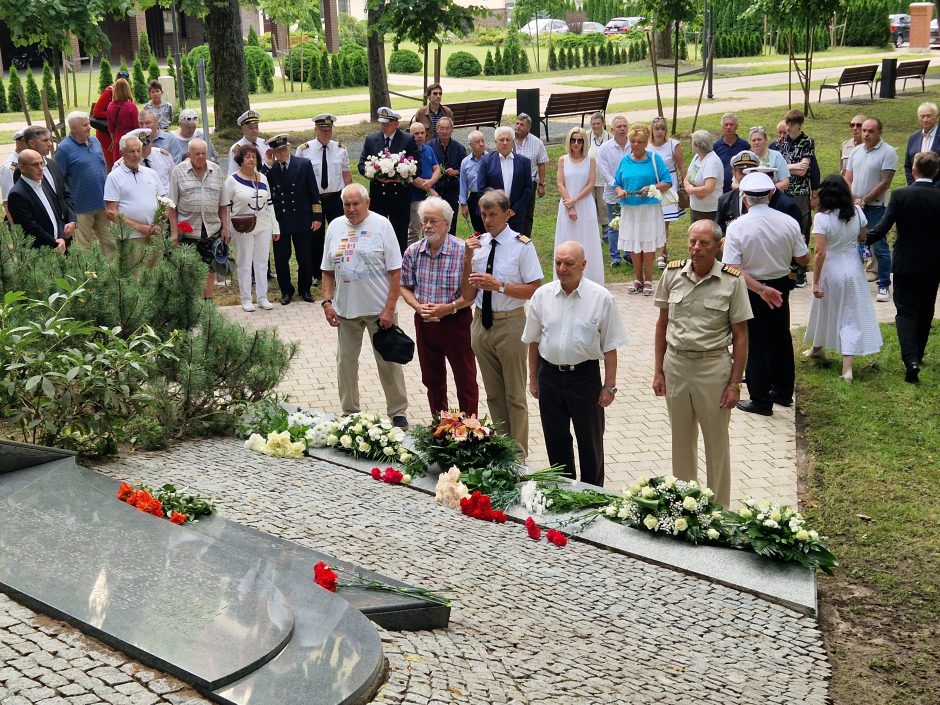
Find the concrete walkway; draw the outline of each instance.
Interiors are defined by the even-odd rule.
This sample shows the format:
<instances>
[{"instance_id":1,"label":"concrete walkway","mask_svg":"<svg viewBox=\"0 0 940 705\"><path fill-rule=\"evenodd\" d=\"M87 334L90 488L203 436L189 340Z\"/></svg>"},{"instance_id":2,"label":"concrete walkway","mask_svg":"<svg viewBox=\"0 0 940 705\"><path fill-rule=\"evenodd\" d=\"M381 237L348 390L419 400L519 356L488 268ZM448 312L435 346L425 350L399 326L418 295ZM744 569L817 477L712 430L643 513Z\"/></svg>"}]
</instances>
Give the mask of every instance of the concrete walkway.
<instances>
[{"instance_id":1,"label":"concrete walkway","mask_svg":"<svg viewBox=\"0 0 940 705\"><path fill-rule=\"evenodd\" d=\"M631 337L628 345L618 351L618 396L607 412L605 442L606 487L617 489L631 483L642 474L663 474L671 471L671 437L665 401L651 392L653 366L655 321L659 313L649 298L627 295L626 284L611 284L619 309ZM278 305L271 311L243 312L239 306L222 308L231 319L247 326L275 327L284 339L298 342L301 347L280 390L289 394L294 401L308 407L336 413L341 412L336 391L336 332L327 325L320 306L296 301L287 307ZM797 505L797 489L794 408L775 407L772 418L733 411L730 431L732 447L732 504L749 495ZM369 341L365 340L360 358L360 389L363 411L385 413L385 403ZM431 417L417 359L404 367L409 399L408 417L412 423L428 423ZM548 466L536 399L529 398L530 434L529 466L540 468ZM794 327L807 323L812 292L809 287L793 291L791 319ZM398 305L399 325L414 336L413 311L402 303ZM876 304L876 311L881 321L892 321L895 311L892 303ZM700 442L700 473L704 481L704 450ZM481 379L481 415L487 412ZM456 404L451 381L449 385L452 403Z\"/></svg>"}]
</instances>

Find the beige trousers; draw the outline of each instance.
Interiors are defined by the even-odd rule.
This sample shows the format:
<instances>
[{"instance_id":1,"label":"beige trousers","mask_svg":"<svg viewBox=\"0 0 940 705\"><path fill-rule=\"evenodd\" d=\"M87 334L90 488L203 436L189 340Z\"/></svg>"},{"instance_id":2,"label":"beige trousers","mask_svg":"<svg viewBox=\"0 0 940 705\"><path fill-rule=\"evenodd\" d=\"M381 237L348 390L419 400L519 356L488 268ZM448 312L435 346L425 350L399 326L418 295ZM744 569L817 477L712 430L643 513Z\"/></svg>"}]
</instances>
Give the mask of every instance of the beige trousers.
<instances>
[{"instance_id":1,"label":"beige trousers","mask_svg":"<svg viewBox=\"0 0 940 705\"><path fill-rule=\"evenodd\" d=\"M488 409L492 420L499 423L501 430L513 438L521 452L523 461L528 451L528 433L529 419L526 395L527 383L527 362L528 346L520 340L527 320L524 313L507 318L495 318L489 331L482 325L482 311L476 307L471 330L471 345L476 357L485 388Z\"/></svg>"},{"instance_id":2,"label":"beige trousers","mask_svg":"<svg viewBox=\"0 0 940 705\"><path fill-rule=\"evenodd\" d=\"M97 241L104 255L109 258L113 256L115 249L114 239L109 230L110 221L106 217L104 208L93 211L78 214L75 232L73 238L73 244L84 250L89 248L93 242Z\"/></svg>"},{"instance_id":3,"label":"beige trousers","mask_svg":"<svg viewBox=\"0 0 940 705\"><path fill-rule=\"evenodd\" d=\"M370 337L369 344L371 348L371 338L377 328L377 314L350 318L339 317L338 344L336 357L339 395L343 414L357 413L361 411L358 383L359 379L359 360L362 344L363 330L367 330ZM387 414L390 418L406 414L408 402L402 365L385 361L373 347L373 353L377 364L379 380L381 384L386 398ZM397 314L394 321L397 325Z\"/></svg>"}]
</instances>

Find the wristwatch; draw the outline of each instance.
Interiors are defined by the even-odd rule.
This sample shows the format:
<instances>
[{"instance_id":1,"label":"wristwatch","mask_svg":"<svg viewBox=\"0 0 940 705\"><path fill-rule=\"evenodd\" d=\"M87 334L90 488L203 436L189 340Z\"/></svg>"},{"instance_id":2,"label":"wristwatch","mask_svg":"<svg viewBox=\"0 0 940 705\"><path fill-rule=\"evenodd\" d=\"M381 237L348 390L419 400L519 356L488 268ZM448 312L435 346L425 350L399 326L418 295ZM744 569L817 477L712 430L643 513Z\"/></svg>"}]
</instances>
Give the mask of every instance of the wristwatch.
<instances>
[{"instance_id":1,"label":"wristwatch","mask_svg":"<svg viewBox=\"0 0 940 705\"><path fill-rule=\"evenodd\" d=\"M326 299L321 302L321 307L325 307L328 304L332 304L332 299Z\"/></svg>"},{"instance_id":2,"label":"wristwatch","mask_svg":"<svg viewBox=\"0 0 940 705\"><path fill-rule=\"evenodd\" d=\"M616 395L616 394L618 390L616 386L606 386L606 385L601 388L606 391L612 395Z\"/></svg>"},{"instance_id":3,"label":"wristwatch","mask_svg":"<svg viewBox=\"0 0 940 705\"><path fill-rule=\"evenodd\" d=\"M732 388L740 392L741 387L741 383L731 383L729 382L727 386L728 388Z\"/></svg>"},{"instance_id":4,"label":"wristwatch","mask_svg":"<svg viewBox=\"0 0 940 705\"><path fill-rule=\"evenodd\" d=\"M505 293L506 285L504 282L499 282L499 285L497 289L497 293L503 294Z\"/></svg>"}]
</instances>

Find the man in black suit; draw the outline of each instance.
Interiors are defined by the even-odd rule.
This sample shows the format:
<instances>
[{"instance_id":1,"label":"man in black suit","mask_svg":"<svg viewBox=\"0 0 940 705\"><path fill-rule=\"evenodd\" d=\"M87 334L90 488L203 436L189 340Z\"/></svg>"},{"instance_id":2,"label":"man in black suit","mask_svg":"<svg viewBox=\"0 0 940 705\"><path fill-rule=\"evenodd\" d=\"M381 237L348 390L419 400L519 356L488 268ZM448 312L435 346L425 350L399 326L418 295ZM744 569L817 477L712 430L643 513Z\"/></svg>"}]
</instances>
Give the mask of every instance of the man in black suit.
<instances>
[{"instance_id":1,"label":"man in black suit","mask_svg":"<svg viewBox=\"0 0 940 705\"><path fill-rule=\"evenodd\" d=\"M26 147L39 153L44 161L43 173L50 186L57 196L64 200L70 210L74 211L71 195L69 191L61 168L57 162L49 157L53 144L48 128L36 125L25 128L23 135L23 140Z\"/></svg>"},{"instance_id":2,"label":"man in black suit","mask_svg":"<svg viewBox=\"0 0 940 705\"><path fill-rule=\"evenodd\" d=\"M33 247L49 246L57 248L64 253L67 245L75 229L77 219L74 210L69 207L67 201L54 192L49 182L43 175L44 159L36 150L26 149L19 154L20 177L13 186L8 197L8 210L13 222L34 238Z\"/></svg>"},{"instance_id":3,"label":"man in black suit","mask_svg":"<svg viewBox=\"0 0 940 705\"><path fill-rule=\"evenodd\" d=\"M747 206L742 197L743 195L738 188L734 188L721 195L719 199L716 221L724 233L729 223L747 212ZM759 164L759 160L753 152L745 150L729 159L733 172L734 182L739 183L747 173L754 171L762 171L770 176L773 181L776 170L772 167L764 167ZM770 207L793 217L797 222L801 222L802 214L796 202L789 196L776 188L769 203Z\"/></svg>"},{"instance_id":4,"label":"man in black suit","mask_svg":"<svg viewBox=\"0 0 940 705\"><path fill-rule=\"evenodd\" d=\"M429 143L437 158L442 170L442 176L434 188L438 193L451 207L456 216L451 219L450 234L455 235L458 221L456 214L459 213L459 184L460 166L467 153L466 148L459 142L452 139L453 127L452 119L443 115L437 122L437 138L433 139Z\"/></svg>"},{"instance_id":5,"label":"man in black suit","mask_svg":"<svg viewBox=\"0 0 940 705\"><path fill-rule=\"evenodd\" d=\"M940 189L933 184L940 169L940 157L933 151L916 153L912 161L913 184L893 191L883 218L867 232L869 245L885 237L893 225L897 229L892 264L894 279L894 301L896 308L896 328L906 372L905 381L917 384L930 331L940 279Z\"/></svg>"},{"instance_id":6,"label":"man in black suit","mask_svg":"<svg viewBox=\"0 0 940 705\"><path fill-rule=\"evenodd\" d=\"M918 118L922 129L915 132L910 136L905 155L904 168L907 182L910 186L915 179L912 173L913 160L917 153L931 151L940 155L940 129L938 129L938 106L931 102L925 102L918 107Z\"/></svg>"},{"instance_id":7,"label":"man in black suit","mask_svg":"<svg viewBox=\"0 0 940 705\"><path fill-rule=\"evenodd\" d=\"M275 268L278 284L282 294L281 305L289 305L295 291L291 281L290 263L292 241L298 264L298 289L303 300L309 303L314 301L311 291L313 275L313 238L323 238L323 214L315 175L311 161L303 157L291 156L289 137L285 134L279 134L267 141L267 147L273 151L274 163L269 169L267 175L281 236L274 244Z\"/></svg>"},{"instance_id":8,"label":"man in black suit","mask_svg":"<svg viewBox=\"0 0 940 705\"><path fill-rule=\"evenodd\" d=\"M409 185L377 176L371 179L369 188L370 210L388 218L394 229L402 254L406 248L410 216L411 194ZM380 156L387 148L390 153L398 153L403 151L420 165L420 156L417 145L413 136L399 130L400 114L387 107L380 107L377 112L380 130L368 136L364 142L358 166L359 173L366 177L366 160L371 156Z\"/></svg>"},{"instance_id":9,"label":"man in black suit","mask_svg":"<svg viewBox=\"0 0 940 705\"><path fill-rule=\"evenodd\" d=\"M478 174L478 188L481 192L490 189L504 190L509 196L512 214L508 222L509 227L515 231L527 236L531 233L522 233L527 208L532 195L533 183L531 176L531 162L527 157L513 153L513 144L515 136L514 129L505 125L496 129L495 134L496 149L483 157ZM505 176L511 173L510 183L505 183Z\"/></svg>"}]
</instances>

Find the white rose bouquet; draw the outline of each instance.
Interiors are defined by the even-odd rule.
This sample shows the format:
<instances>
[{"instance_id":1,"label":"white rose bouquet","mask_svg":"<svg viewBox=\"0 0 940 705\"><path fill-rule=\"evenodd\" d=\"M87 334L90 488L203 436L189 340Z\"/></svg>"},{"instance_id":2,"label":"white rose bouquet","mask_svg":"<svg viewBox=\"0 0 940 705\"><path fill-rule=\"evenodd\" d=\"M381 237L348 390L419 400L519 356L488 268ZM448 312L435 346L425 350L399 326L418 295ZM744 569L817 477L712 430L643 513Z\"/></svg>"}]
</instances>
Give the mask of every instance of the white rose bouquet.
<instances>
[{"instance_id":1,"label":"white rose bouquet","mask_svg":"<svg viewBox=\"0 0 940 705\"><path fill-rule=\"evenodd\" d=\"M408 452L402 444L405 432L377 414L354 414L328 422L325 426L313 429L319 441L325 434L325 445L350 454L354 456L389 462L407 463L412 460L412 454Z\"/></svg>"},{"instance_id":2,"label":"white rose bouquet","mask_svg":"<svg viewBox=\"0 0 940 705\"><path fill-rule=\"evenodd\" d=\"M371 179L379 178L384 180L407 184L414 180L417 174L418 166L416 160L403 151L398 153L391 153L386 149L378 155L369 156L365 161L364 172L366 178Z\"/></svg>"}]
</instances>

